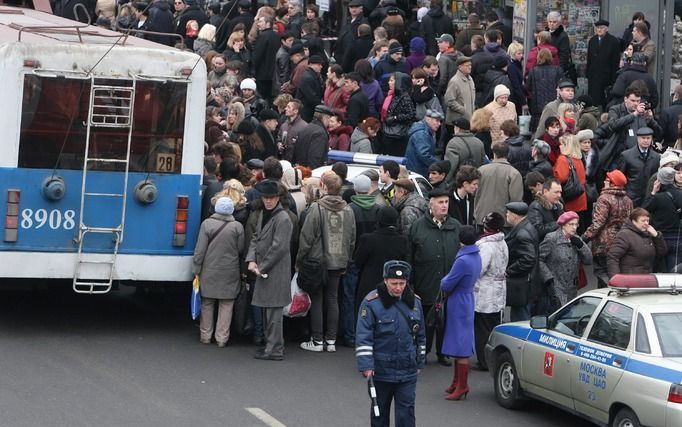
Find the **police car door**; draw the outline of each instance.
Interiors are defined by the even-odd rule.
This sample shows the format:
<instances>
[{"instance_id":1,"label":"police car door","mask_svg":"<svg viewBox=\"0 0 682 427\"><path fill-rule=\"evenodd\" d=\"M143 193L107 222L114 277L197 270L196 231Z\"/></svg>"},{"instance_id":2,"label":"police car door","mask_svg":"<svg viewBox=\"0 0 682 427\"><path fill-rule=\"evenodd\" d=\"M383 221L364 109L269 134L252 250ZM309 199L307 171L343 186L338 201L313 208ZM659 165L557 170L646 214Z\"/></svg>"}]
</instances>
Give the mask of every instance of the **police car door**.
<instances>
[{"instance_id":1,"label":"police car door","mask_svg":"<svg viewBox=\"0 0 682 427\"><path fill-rule=\"evenodd\" d=\"M587 323L601 302L602 298L591 296L585 296L577 299L565 306L549 319L549 327L544 330L532 330L528 337L523 353L523 371L528 383L525 387L528 391L570 409L574 408L573 399L571 395L571 382L573 359L573 355L578 346L578 343Z\"/></svg>"},{"instance_id":2,"label":"police car door","mask_svg":"<svg viewBox=\"0 0 682 427\"><path fill-rule=\"evenodd\" d=\"M573 367L572 385L576 411L605 423L608 422L610 398L621 377L630 353L631 329L634 311L631 307L612 300L606 302L592 323L586 338L581 341L575 355L576 361Z\"/></svg>"}]
</instances>

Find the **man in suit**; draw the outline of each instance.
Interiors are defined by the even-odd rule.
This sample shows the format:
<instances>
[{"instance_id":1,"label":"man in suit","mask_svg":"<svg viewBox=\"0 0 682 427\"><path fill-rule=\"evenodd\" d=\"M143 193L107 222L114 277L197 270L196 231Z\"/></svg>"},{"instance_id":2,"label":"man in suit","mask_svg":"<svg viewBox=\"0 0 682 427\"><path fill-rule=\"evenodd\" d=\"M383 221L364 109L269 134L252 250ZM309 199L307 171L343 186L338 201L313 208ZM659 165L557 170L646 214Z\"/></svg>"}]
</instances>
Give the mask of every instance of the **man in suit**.
<instances>
[{"instance_id":1,"label":"man in suit","mask_svg":"<svg viewBox=\"0 0 682 427\"><path fill-rule=\"evenodd\" d=\"M618 38L608 33L609 22L601 18L594 24L595 28L595 34L588 42L586 75L588 79L588 93L597 106L604 106L606 102L604 94L604 90L615 81L616 73L619 68L620 50L620 42Z\"/></svg>"}]
</instances>

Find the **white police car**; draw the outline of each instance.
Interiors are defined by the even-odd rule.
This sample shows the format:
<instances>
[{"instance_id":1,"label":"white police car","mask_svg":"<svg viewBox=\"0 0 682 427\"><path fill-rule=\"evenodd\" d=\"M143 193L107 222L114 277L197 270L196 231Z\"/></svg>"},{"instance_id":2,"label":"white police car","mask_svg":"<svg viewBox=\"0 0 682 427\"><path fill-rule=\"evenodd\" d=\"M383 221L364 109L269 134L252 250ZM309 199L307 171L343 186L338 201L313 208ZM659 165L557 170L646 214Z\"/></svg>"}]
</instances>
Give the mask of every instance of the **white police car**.
<instances>
[{"instance_id":1,"label":"white police car","mask_svg":"<svg viewBox=\"0 0 682 427\"><path fill-rule=\"evenodd\" d=\"M404 165L404 158L384 155L344 152L346 151L330 150L328 153L328 163L333 163L339 161L347 163L348 169L347 180L352 181L353 178L361 174L368 169L373 169L378 171L381 164L386 160L394 160L400 165ZM409 178L415 185L417 192L424 197L428 197L428 193L433 188L426 178L419 174L409 171ZM321 177L323 173L331 169L332 165L318 167L312 171L312 176L317 178Z\"/></svg>"},{"instance_id":2,"label":"white police car","mask_svg":"<svg viewBox=\"0 0 682 427\"><path fill-rule=\"evenodd\" d=\"M495 328L486 346L486 357L494 379L494 389L498 403L505 408L518 408L526 397L541 400L565 409L602 426L617 427L682 427L682 293L682 274L651 274L647 275L617 275L612 278L608 288L585 292L550 316L536 316L531 321L502 324Z\"/></svg>"}]
</instances>

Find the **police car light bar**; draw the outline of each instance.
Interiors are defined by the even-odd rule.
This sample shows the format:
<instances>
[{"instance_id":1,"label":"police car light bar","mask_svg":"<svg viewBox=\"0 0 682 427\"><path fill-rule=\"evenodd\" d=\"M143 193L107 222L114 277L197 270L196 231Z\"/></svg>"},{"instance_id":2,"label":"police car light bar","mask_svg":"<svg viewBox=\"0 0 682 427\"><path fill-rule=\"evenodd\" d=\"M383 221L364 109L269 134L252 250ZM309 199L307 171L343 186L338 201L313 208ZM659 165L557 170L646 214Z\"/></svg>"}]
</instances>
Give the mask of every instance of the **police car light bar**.
<instances>
[{"instance_id":1,"label":"police car light bar","mask_svg":"<svg viewBox=\"0 0 682 427\"><path fill-rule=\"evenodd\" d=\"M329 163L341 162L349 164L356 164L375 165L379 166L388 160L392 160L400 165L404 165L407 160L403 157L362 153L358 153L336 150L330 150L328 153L328 157Z\"/></svg>"},{"instance_id":2,"label":"police car light bar","mask_svg":"<svg viewBox=\"0 0 682 427\"><path fill-rule=\"evenodd\" d=\"M610 280L608 286L612 289L622 292L641 290L646 290L650 291L659 290L663 292L676 292L682 289L677 282L682 276L681 274L616 274Z\"/></svg>"}]
</instances>

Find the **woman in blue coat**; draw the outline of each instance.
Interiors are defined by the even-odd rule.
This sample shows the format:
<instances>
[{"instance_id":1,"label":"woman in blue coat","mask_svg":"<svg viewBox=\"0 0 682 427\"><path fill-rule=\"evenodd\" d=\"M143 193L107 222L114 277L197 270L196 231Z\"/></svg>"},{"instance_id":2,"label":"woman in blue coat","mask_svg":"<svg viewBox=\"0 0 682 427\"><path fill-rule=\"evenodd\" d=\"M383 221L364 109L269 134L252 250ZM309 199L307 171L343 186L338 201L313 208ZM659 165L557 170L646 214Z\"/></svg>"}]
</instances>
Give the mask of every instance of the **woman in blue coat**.
<instances>
[{"instance_id":1,"label":"woman in blue coat","mask_svg":"<svg viewBox=\"0 0 682 427\"><path fill-rule=\"evenodd\" d=\"M459 400L469 393L468 382L469 357L473 355L474 349L474 311L475 307L474 292L474 286L480 275L482 264L479 249L475 244L478 234L473 226L463 226L460 231L459 238L461 247L450 271L441 281L441 287L447 298L444 335L442 353L455 358L453 382L448 391L447 400Z\"/></svg>"}]
</instances>

